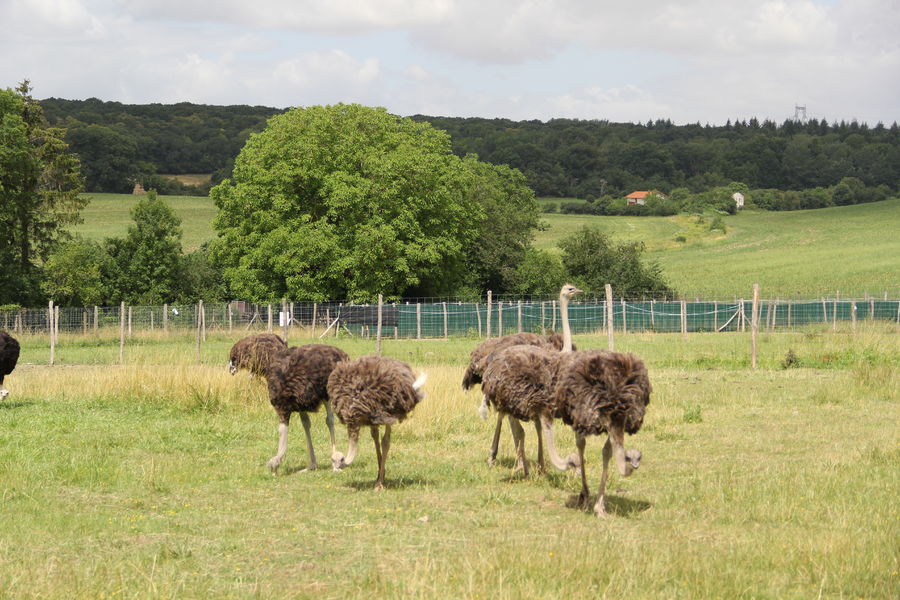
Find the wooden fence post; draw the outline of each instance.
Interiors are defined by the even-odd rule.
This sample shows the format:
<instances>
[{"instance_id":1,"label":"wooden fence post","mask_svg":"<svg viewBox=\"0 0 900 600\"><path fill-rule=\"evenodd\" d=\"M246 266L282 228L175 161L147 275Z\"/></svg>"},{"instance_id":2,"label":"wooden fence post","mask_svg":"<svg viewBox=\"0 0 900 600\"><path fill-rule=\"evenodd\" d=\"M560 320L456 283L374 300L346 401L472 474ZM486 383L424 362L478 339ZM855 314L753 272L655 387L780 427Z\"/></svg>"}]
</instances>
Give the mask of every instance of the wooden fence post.
<instances>
[{"instance_id":1,"label":"wooden fence post","mask_svg":"<svg viewBox=\"0 0 900 600\"><path fill-rule=\"evenodd\" d=\"M546 335L545 318L545 301L541 301L541 331L542 335Z\"/></svg>"},{"instance_id":2,"label":"wooden fence post","mask_svg":"<svg viewBox=\"0 0 900 600\"><path fill-rule=\"evenodd\" d=\"M487 301L486 324L486 339L491 339L491 315L492 295L492 291L488 289L487 296Z\"/></svg>"},{"instance_id":3,"label":"wooden fence post","mask_svg":"<svg viewBox=\"0 0 900 600\"><path fill-rule=\"evenodd\" d=\"M480 307L478 303L476 303L475 306L478 330L478 337L481 338L482 336L482 322L481 318Z\"/></svg>"},{"instance_id":4,"label":"wooden fence post","mask_svg":"<svg viewBox=\"0 0 900 600\"><path fill-rule=\"evenodd\" d=\"M522 303L519 299L517 309L517 327L518 333L522 333L523 329L522 314Z\"/></svg>"},{"instance_id":5,"label":"wooden fence post","mask_svg":"<svg viewBox=\"0 0 900 600\"><path fill-rule=\"evenodd\" d=\"M759 326L759 305L760 291L759 284L755 283L753 286L753 300L752 309L751 332L751 363L753 371L757 369L757 338Z\"/></svg>"},{"instance_id":6,"label":"wooden fence post","mask_svg":"<svg viewBox=\"0 0 900 600\"><path fill-rule=\"evenodd\" d=\"M613 306L613 297L611 284L606 284L605 286L607 313L608 346L609 351L615 351L614 329Z\"/></svg>"},{"instance_id":7,"label":"wooden fence post","mask_svg":"<svg viewBox=\"0 0 900 600\"><path fill-rule=\"evenodd\" d=\"M55 318L54 304L52 300L50 300L48 306L47 321L50 349L49 366L53 366L55 361L55 346L56 344L55 335L54 316Z\"/></svg>"},{"instance_id":8,"label":"wooden fence post","mask_svg":"<svg viewBox=\"0 0 900 600\"><path fill-rule=\"evenodd\" d=\"M168 334L168 305L167 303L163 305L163 329L164 333Z\"/></svg>"},{"instance_id":9,"label":"wooden fence post","mask_svg":"<svg viewBox=\"0 0 900 600\"><path fill-rule=\"evenodd\" d=\"M233 330L233 308L231 303L229 302L227 306L228 329L230 334Z\"/></svg>"},{"instance_id":10,"label":"wooden fence post","mask_svg":"<svg viewBox=\"0 0 900 600\"><path fill-rule=\"evenodd\" d=\"M124 357L125 335L125 304L123 300L120 305L120 340L119 363L120 365L124 365Z\"/></svg>"},{"instance_id":11,"label":"wooden fence post","mask_svg":"<svg viewBox=\"0 0 900 600\"><path fill-rule=\"evenodd\" d=\"M856 334L857 314L857 306L854 300L851 304L851 327L852 333Z\"/></svg>"},{"instance_id":12,"label":"wooden fence post","mask_svg":"<svg viewBox=\"0 0 900 600\"><path fill-rule=\"evenodd\" d=\"M655 300L651 298L650 308L651 324L651 328L655 329Z\"/></svg>"},{"instance_id":13,"label":"wooden fence post","mask_svg":"<svg viewBox=\"0 0 900 600\"><path fill-rule=\"evenodd\" d=\"M837 310L838 302L837 295L833 301L832 330L832 331L836 331L837 317Z\"/></svg>"},{"instance_id":14,"label":"wooden fence post","mask_svg":"<svg viewBox=\"0 0 900 600\"><path fill-rule=\"evenodd\" d=\"M681 300L681 329L683 338L687 339L687 321L686 300Z\"/></svg>"},{"instance_id":15,"label":"wooden fence post","mask_svg":"<svg viewBox=\"0 0 900 600\"><path fill-rule=\"evenodd\" d=\"M417 302L416 305L416 335L417 339L421 339L421 303ZM479 327L479 336L480 334L480 325Z\"/></svg>"},{"instance_id":16,"label":"wooden fence post","mask_svg":"<svg viewBox=\"0 0 900 600\"><path fill-rule=\"evenodd\" d=\"M447 306L446 302L442 302L443 308L444 337L447 340L449 336L448 331L448 317Z\"/></svg>"},{"instance_id":17,"label":"wooden fence post","mask_svg":"<svg viewBox=\"0 0 900 600\"><path fill-rule=\"evenodd\" d=\"M317 303L313 303L312 321L311 324L312 337L315 337L316 330L317 314Z\"/></svg>"},{"instance_id":18,"label":"wooden fence post","mask_svg":"<svg viewBox=\"0 0 900 600\"><path fill-rule=\"evenodd\" d=\"M376 338L377 342L377 348L376 352L378 356L381 356L382 350L382 327L383 305L383 295L379 293L378 297L377 318Z\"/></svg>"},{"instance_id":19,"label":"wooden fence post","mask_svg":"<svg viewBox=\"0 0 900 600\"><path fill-rule=\"evenodd\" d=\"M201 360L201 348L202 334L201 330L202 326L202 300L198 302L196 313L196 328L197 326L196 335L196 357L198 364Z\"/></svg>"},{"instance_id":20,"label":"wooden fence post","mask_svg":"<svg viewBox=\"0 0 900 600\"><path fill-rule=\"evenodd\" d=\"M497 311L497 337L501 337L503 334L503 316L502 312L503 308L503 301L499 301Z\"/></svg>"},{"instance_id":21,"label":"wooden fence post","mask_svg":"<svg viewBox=\"0 0 900 600\"><path fill-rule=\"evenodd\" d=\"M93 326L94 334L98 334L99 320L99 309L95 304L93 314Z\"/></svg>"},{"instance_id":22,"label":"wooden fence post","mask_svg":"<svg viewBox=\"0 0 900 600\"><path fill-rule=\"evenodd\" d=\"M623 314L623 334L627 334L627 307L626 302L623 297L621 301L622 310Z\"/></svg>"}]
</instances>

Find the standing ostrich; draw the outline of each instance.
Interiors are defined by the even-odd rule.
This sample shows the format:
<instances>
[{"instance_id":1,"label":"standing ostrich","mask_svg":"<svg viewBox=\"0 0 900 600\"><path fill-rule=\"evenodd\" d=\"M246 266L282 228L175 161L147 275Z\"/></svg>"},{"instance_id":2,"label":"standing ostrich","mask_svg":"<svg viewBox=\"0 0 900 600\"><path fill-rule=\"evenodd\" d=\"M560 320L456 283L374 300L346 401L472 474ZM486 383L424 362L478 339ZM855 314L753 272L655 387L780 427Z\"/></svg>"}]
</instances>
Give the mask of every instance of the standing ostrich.
<instances>
[{"instance_id":1,"label":"standing ostrich","mask_svg":"<svg viewBox=\"0 0 900 600\"><path fill-rule=\"evenodd\" d=\"M560 358L556 382L555 409L564 422L574 428L581 467L582 487L578 504L584 508L590 503L584 463L585 436L607 433L607 440L602 452L603 464L598 497L593 509L598 518L606 515L605 496L609 459L614 456L620 474L625 478L640 466L641 454L639 450L624 450L624 433L634 434L641 428L652 389L644 363L634 355L602 350L589 350L566 355Z\"/></svg>"},{"instance_id":2,"label":"standing ostrich","mask_svg":"<svg viewBox=\"0 0 900 600\"><path fill-rule=\"evenodd\" d=\"M359 427L369 426L375 446L378 465L378 473L374 490L384 489L385 466L390 445L392 425L402 422L408 414L426 395L421 389L426 379L425 373L416 378L411 368L404 362L391 358L376 356L366 356L351 362L340 363L334 369L329 379L327 389L334 406L335 412L348 429L349 447L347 456L335 452L332 457L333 469L338 470L354 461L357 451ZM379 428L382 424L386 428L379 442Z\"/></svg>"},{"instance_id":3,"label":"standing ostrich","mask_svg":"<svg viewBox=\"0 0 900 600\"><path fill-rule=\"evenodd\" d=\"M317 464L310 432L310 421L308 413L317 411L322 402L326 408L326 423L329 429L333 456L336 452L333 412L326 389L328 378L337 365L349 360L349 356L342 350L333 346L319 344L287 348L274 356L266 372L267 382L270 401L280 420L278 451L267 463L274 476L287 450L288 428L292 412L298 412L305 431L308 450L308 462L306 470L316 470Z\"/></svg>"},{"instance_id":4,"label":"standing ostrich","mask_svg":"<svg viewBox=\"0 0 900 600\"><path fill-rule=\"evenodd\" d=\"M277 335L268 333L248 336L236 342L230 350L228 366L229 372L234 376L239 369L248 369L252 376L265 376L266 369L274 355L288 348L285 341Z\"/></svg>"},{"instance_id":5,"label":"standing ostrich","mask_svg":"<svg viewBox=\"0 0 900 600\"><path fill-rule=\"evenodd\" d=\"M558 352L542 346L516 345L508 347L492 355L484 372L482 386L485 404L493 406L498 414L498 424L507 415L515 442L517 457L517 468L521 468L527 477L529 471L524 446L524 431L519 421L532 421L535 426L538 442L538 462L540 470L544 471L543 448L542 436L547 438L548 453L552 464L559 469L577 468L580 464L574 455L563 459L559 456L555 445L552 427L554 401L554 380L557 362L565 355L572 353L572 335L568 320L568 305L570 298L583 291L567 283L560 290L560 307L563 330L562 352ZM495 431L494 444L498 437Z\"/></svg>"},{"instance_id":6,"label":"standing ostrich","mask_svg":"<svg viewBox=\"0 0 900 600\"><path fill-rule=\"evenodd\" d=\"M2 386L5 376L10 374L14 369L17 363L20 352L20 346L17 340L4 331L0 331L0 400L4 399L10 392Z\"/></svg>"}]
</instances>

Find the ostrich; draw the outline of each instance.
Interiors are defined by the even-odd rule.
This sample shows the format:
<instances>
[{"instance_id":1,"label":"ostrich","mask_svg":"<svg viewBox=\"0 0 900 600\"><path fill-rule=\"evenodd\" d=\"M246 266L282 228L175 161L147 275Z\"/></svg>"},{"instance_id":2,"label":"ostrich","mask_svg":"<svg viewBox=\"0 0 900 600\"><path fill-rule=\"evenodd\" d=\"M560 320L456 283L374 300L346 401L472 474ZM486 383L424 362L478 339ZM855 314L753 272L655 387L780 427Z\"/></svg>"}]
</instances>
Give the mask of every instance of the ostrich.
<instances>
[{"instance_id":1,"label":"ostrich","mask_svg":"<svg viewBox=\"0 0 900 600\"><path fill-rule=\"evenodd\" d=\"M626 478L640 465L641 451L624 449L624 433L634 434L640 429L652 389L644 363L634 355L602 350L588 350L561 356L558 366L554 402L554 408L563 421L574 429L581 467L582 487L578 504L584 508L590 503L584 463L585 436L607 433L607 440L602 450L603 464L598 497L593 509L598 518L606 515L605 496L609 459L614 456L619 473Z\"/></svg>"},{"instance_id":2,"label":"ostrich","mask_svg":"<svg viewBox=\"0 0 900 600\"><path fill-rule=\"evenodd\" d=\"M266 372L267 383L270 401L280 420L278 451L267 463L274 476L286 453L289 422L292 412L299 412L306 436L308 451L308 463L305 470L316 470L317 464L310 432L310 421L308 413L317 411L324 402L326 410L326 423L329 429L333 456L336 452L333 412L326 389L328 378L337 365L350 359L342 349L319 343L284 349L273 357Z\"/></svg>"},{"instance_id":3,"label":"ostrich","mask_svg":"<svg viewBox=\"0 0 900 600\"><path fill-rule=\"evenodd\" d=\"M392 425L402 422L408 414L426 395L422 389L426 379L424 372L417 379L411 368L404 362L391 358L376 356L366 356L351 362L341 363L336 366L328 381L328 393L333 403L335 412L348 429L349 447L347 457L339 453L332 454L333 470L338 470L354 461L357 451L358 436L360 427L369 425L375 446L378 465L378 473L374 490L383 490L387 456L389 451ZM379 428L382 424L386 428L379 442Z\"/></svg>"},{"instance_id":4,"label":"ostrich","mask_svg":"<svg viewBox=\"0 0 900 600\"><path fill-rule=\"evenodd\" d=\"M268 333L248 336L236 342L230 350L228 366L229 372L234 376L239 369L248 369L252 376L265 376L266 368L274 355L288 347L284 340L277 335Z\"/></svg>"},{"instance_id":5,"label":"ostrich","mask_svg":"<svg viewBox=\"0 0 900 600\"><path fill-rule=\"evenodd\" d=\"M544 336L528 332L522 332L489 339L478 345L470 354L470 361L463 377L462 386L464 390L468 390L476 384L482 383L483 373L490 361L498 353L508 347L522 345L538 346L558 351L562 349L564 343L563 336L557 333ZM487 463L491 466L494 464L498 451L499 441L502 425L503 415L498 413L497 421ZM479 413L483 419L488 417L488 404L483 401L479 409Z\"/></svg>"},{"instance_id":6,"label":"ostrich","mask_svg":"<svg viewBox=\"0 0 900 600\"><path fill-rule=\"evenodd\" d=\"M15 369L20 352L20 346L17 340L4 331L0 330L0 400L4 399L10 392L2 386L5 376L10 374Z\"/></svg>"},{"instance_id":7,"label":"ostrich","mask_svg":"<svg viewBox=\"0 0 900 600\"><path fill-rule=\"evenodd\" d=\"M515 441L517 456L517 468L521 468L527 477L529 471L524 449L524 432L518 420L533 421L538 440L538 462L540 470L544 471L543 448L542 436L547 438L548 453L552 464L559 469L578 468L580 464L574 454L562 460L556 449L552 430L554 383L557 362L562 356L572 353L572 338L568 320L568 303L570 298L583 291L567 283L560 290L560 305L563 329L562 352L557 352L542 346L519 345L511 346L491 355L483 375L482 389L484 393L484 403L493 406L498 412L498 425L506 415ZM495 430L494 444L499 436Z\"/></svg>"}]
</instances>

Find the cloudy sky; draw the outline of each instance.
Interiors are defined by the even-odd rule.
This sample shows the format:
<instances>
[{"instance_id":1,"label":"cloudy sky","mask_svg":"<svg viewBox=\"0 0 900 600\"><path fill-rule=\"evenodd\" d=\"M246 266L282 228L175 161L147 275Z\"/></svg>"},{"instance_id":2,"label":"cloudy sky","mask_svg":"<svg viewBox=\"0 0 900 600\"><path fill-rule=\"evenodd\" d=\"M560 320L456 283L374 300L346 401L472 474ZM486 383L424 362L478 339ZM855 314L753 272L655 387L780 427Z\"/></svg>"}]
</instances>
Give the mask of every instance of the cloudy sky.
<instances>
[{"instance_id":1,"label":"cloudy sky","mask_svg":"<svg viewBox=\"0 0 900 600\"><path fill-rule=\"evenodd\" d=\"M382 106L399 115L479 116L545 120L557 117L635 121L664 118L677 122L725 123L725 119L770 118L779 122L794 115L796 105L806 105L808 117L890 123L900 120L900 0L887 0L101 0L0 0L0 87L13 87L25 77L32 81L34 97L89 98L135 103L186 101L211 104L255 104L278 107L351 102Z\"/></svg>"}]
</instances>

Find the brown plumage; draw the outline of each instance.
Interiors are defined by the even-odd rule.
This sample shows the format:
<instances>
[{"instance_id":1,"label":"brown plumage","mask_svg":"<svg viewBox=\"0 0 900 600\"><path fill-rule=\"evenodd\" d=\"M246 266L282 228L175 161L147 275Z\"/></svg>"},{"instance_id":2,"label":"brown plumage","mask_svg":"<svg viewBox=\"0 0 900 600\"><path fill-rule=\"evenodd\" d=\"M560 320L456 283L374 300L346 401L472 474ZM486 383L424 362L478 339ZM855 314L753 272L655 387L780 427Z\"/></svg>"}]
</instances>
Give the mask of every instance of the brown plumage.
<instances>
[{"instance_id":1,"label":"brown plumage","mask_svg":"<svg viewBox=\"0 0 900 600\"><path fill-rule=\"evenodd\" d=\"M500 433L504 416L508 418L517 453L517 467L528 473L528 465L524 449L524 431L518 421L527 420L534 422L538 439L538 461L540 468L544 469L543 440L545 437L551 462L558 469L578 468L577 456L571 455L564 460L558 454L555 445L552 426L553 382L556 360L560 354L571 353L574 348L568 317L568 305L571 299L583 291L570 284L565 284L560 288L559 301L562 335L523 337L520 343L497 344L498 348L486 356L477 359L471 372L476 373L483 366L482 389L484 396L480 413L486 418L488 406L495 406L498 416L488 460L488 465L493 465L498 451Z\"/></svg>"},{"instance_id":2,"label":"brown plumage","mask_svg":"<svg viewBox=\"0 0 900 600\"><path fill-rule=\"evenodd\" d=\"M0 399L4 398L10 393L6 389L2 387L5 376L11 374L17 363L20 353L20 346L17 340L4 331L0 331Z\"/></svg>"},{"instance_id":3,"label":"brown plumage","mask_svg":"<svg viewBox=\"0 0 900 600\"><path fill-rule=\"evenodd\" d=\"M288 428L292 412L299 412L306 435L309 459L307 469L314 470L317 466L310 433L310 423L308 413L317 411L323 403L326 407L326 422L330 432L333 456L336 452L332 410L327 391L327 381L336 365L350 358L343 350L333 346L320 344L311 344L283 350L272 357L266 375L270 401L280 420L279 431L279 445L277 454L269 460L268 465L274 475L286 452Z\"/></svg>"},{"instance_id":4,"label":"brown plumage","mask_svg":"<svg viewBox=\"0 0 900 600\"><path fill-rule=\"evenodd\" d=\"M425 381L424 373L417 379L409 365L396 359L377 356L367 356L353 361L337 365L329 378L327 389L335 411L342 423L347 426L350 445L347 456L338 454L333 456L333 468L337 470L352 463L356 456L359 428L369 425L375 445L378 464L378 472L375 489L383 489L386 459L390 445L391 426L403 421L418 402L425 397L421 388ZM379 426L385 426L384 436L379 440Z\"/></svg>"},{"instance_id":5,"label":"brown plumage","mask_svg":"<svg viewBox=\"0 0 900 600\"><path fill-rule=\"evenodd\" d=\"M274 355L288 347L285 341L276 334L258 334L246 337L236 342L232 347L229 354L229 371L233 375L240 369L248 369L252 375L264 377L269 363Z\"/></svg>"},{"instance_id":6,"label":"brown plumage","mask_svg":"<svg viewBox=\"0 0 900 600\"><path fill-rule=\"evenodd\" d=\"M483 373L490 361L490 356L508 347L520 345L540 346L557 350L561 350L563 346L563 336L557 333L553 333L545 336L527 332L523 332L489 339L476 346L470 354L470 360L462 380L462 386L464 390L468 390L475 385L482 382Z\"/></svg>"},{"instance_id":7,"label":"brown plumage","mask_svg":"<svg viewBox=\"0 0 900 600\"><path fill-rule=\"evenodd\" d=\"M590 350L560 356L556 376L554 412L575 431L582 472L582 489L579 501L582 506L587 506L589 496L584 463L585 436L607 433L608 437L603 450L603 468L598 497L593 511L599 516L605 516L605 488L608 476L608 462L614 455L621 476L628 476L639 467L641 456L640 450L624 450L624 433L635 434L642 425L652 389L644 362L634 355L602 350Z\"/></svg>"}]
</instances>

